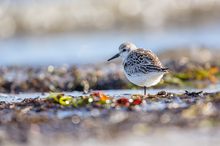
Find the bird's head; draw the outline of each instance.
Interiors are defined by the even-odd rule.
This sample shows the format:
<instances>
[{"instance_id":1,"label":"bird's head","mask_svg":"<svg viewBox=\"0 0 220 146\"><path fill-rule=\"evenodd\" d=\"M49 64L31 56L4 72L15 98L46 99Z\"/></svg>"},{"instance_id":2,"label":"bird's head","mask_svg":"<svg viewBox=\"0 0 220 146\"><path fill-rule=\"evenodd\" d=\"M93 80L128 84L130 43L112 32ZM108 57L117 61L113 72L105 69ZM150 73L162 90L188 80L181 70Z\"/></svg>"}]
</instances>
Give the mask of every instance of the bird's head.
<instances>
[{"instance_id":1,"label":"bird's head","mask_svg":"<svg viewBox=\"0 0 220 146\"><path fill-rule=\"evenodd\" d=\"M122 57L123 59L126 58L129 53L133 50L137 49L137 48L134 44L129 42L124 42L126 43L122 43L119 47L119 53L118 53L109 59L107 60L109 61L114 59L118 57Z\"/></svg>"}]
</instances>

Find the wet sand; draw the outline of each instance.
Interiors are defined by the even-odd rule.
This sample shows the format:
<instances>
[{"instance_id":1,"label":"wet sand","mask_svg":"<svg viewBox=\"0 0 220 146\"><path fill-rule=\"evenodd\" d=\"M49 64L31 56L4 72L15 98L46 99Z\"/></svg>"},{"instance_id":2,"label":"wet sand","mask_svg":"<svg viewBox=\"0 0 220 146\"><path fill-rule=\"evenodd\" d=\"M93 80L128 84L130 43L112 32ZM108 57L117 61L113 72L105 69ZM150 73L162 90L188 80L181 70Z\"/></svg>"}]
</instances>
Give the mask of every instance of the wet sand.
<instances>
[{"instance_id":1,"label":"wet sand","mask_svg":"<svg viewBox=\"0 0 220 146\"><path fill-rule=\"evenodd\" d=\"M165 145L178 143L180 146L182 143L191 145L195 144L207 145L205 144L218 145L220 117L219 113L220 107L220 92L213 93L191 92L187 92L179 94L162 91L155 94L150 94L145 97L141 95L118 95L113 98L104 93L98 92L82 96L70 96L77 100L78 106L68 105L63 105L54 98L27 98L19 102L7 103L2 101L0 104L0 140L3 145L20 145L24 144L31 145L44 144L51 145L68 145L72 144L85 145L113 145L115 141L121 144L131 145L135 144L146 145L155 145L162 144L164 139L166 141ZM89 98L93 98L92 102L87 102ZM65 93L63 96L70 95ZM137 98L139 101L134 102Z\"/></svg>"}]
</instances>

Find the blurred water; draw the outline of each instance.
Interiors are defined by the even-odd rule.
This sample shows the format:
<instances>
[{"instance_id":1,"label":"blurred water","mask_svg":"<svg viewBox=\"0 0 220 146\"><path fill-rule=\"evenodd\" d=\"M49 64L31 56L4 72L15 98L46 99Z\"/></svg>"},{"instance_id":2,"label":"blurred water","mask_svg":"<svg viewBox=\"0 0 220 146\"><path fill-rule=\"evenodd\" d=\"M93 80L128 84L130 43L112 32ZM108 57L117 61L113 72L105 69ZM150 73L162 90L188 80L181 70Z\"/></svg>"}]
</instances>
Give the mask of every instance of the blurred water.
<instances>
[{"instance_id":1,"label":"blurred water","mask_svg":"<svg viewBox=\"0 0 220 146\"><path fill-rule=\"evenodd\" d=\"M159 53L169 48L182 47L190 47L201 46L205 47L218 49L220 45L220 28L218 24L214 25L210 25L201 27L182 30L175 29L171 30L152 32L147 31L145 32L126 32L118 31L90 33L66 33L57 35L37 36L16 36L12 38L4 39L0 40L1 60L1 65L34 65L57 64L72 64L84 64L91 63L104 62L115 53L118 51L118 47L122 42L126 41L130 41L135 43L139 47L151 48L154 52Z\"/></svg>"},{"instance_id":2,"label":"blurred water","mask_svg":"<svg viewBox=\"0 0 220 146\"><path fill-rule=\"evenodd\" d=\"M156 94L161 91L163 90L164 91L179 94L177 93L181 94L185 93L186 90L190 92L199 92L201 91L210 93L211 92L218 92L220 89L220 84L214 84L216 85L211 85L206 88L202 89L188 88L177 89L173 88L159 89L148 89L147 92L149 94ZM23 100L27 98L37 98L37 97L41 98L45 98L51 93L28 93L12 94L8 94L0 93L0 101L11 102L18 102ZM128 97L133 94L143 94L143 89L140 88L139 90L135 89L128 89L110 90L99 90L110 96L114 96L116 98L123 96ZM86 95L82 93L84 92L76 91L72 91L74 92L63 92L67 95L75 96L79 96ZM175 100L178 102L178 99Z\"/></svg>"}]
</instances>

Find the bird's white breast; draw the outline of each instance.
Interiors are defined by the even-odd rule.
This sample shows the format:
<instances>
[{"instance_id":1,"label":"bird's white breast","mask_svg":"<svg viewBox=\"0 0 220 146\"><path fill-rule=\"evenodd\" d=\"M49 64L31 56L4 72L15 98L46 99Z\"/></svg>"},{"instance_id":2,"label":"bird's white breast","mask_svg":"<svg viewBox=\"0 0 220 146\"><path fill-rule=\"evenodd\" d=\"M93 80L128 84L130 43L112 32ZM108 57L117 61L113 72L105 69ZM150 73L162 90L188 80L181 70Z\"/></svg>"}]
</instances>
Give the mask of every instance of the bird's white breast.
<instances>
[{"instance_id":1,"label":"bird's white breast","mask_svg":"<svg viewBox=\"0 0 220 146\"><path fill-rule=\"evenodd\" d=\"M134 84L139 86L144 87L144 86L147 87L153 86L159 83L164 74L163 72L152 72L145 74L131 75L133 74L129 75L125 72L125 74L128 80Z\"/></svg>"}]
</instances>

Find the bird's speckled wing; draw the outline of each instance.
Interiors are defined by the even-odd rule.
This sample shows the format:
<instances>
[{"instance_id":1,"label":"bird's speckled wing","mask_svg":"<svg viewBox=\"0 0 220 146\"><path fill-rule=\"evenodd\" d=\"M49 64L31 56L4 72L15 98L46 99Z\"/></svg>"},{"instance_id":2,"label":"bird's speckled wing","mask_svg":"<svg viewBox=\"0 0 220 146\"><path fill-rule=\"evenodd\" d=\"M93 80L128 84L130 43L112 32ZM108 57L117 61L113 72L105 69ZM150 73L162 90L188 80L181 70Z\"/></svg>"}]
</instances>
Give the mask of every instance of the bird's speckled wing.
<instances>
[{"instance_id":1,"label":"bird's speckled wing","mask_svg":"<svg viewBox=\"0 0 220 146\"><path fill-rule=\"evenodd\" d=\"M148 50L141 49L137 49L137 50L132 51L127 57L124 61L123 65L124 65L125 72L129 75L138 75L147 74L151 72L166 72L167 69L163 67L161 63L158 58L152 51Z\"/></svg>"}]
</instances>

